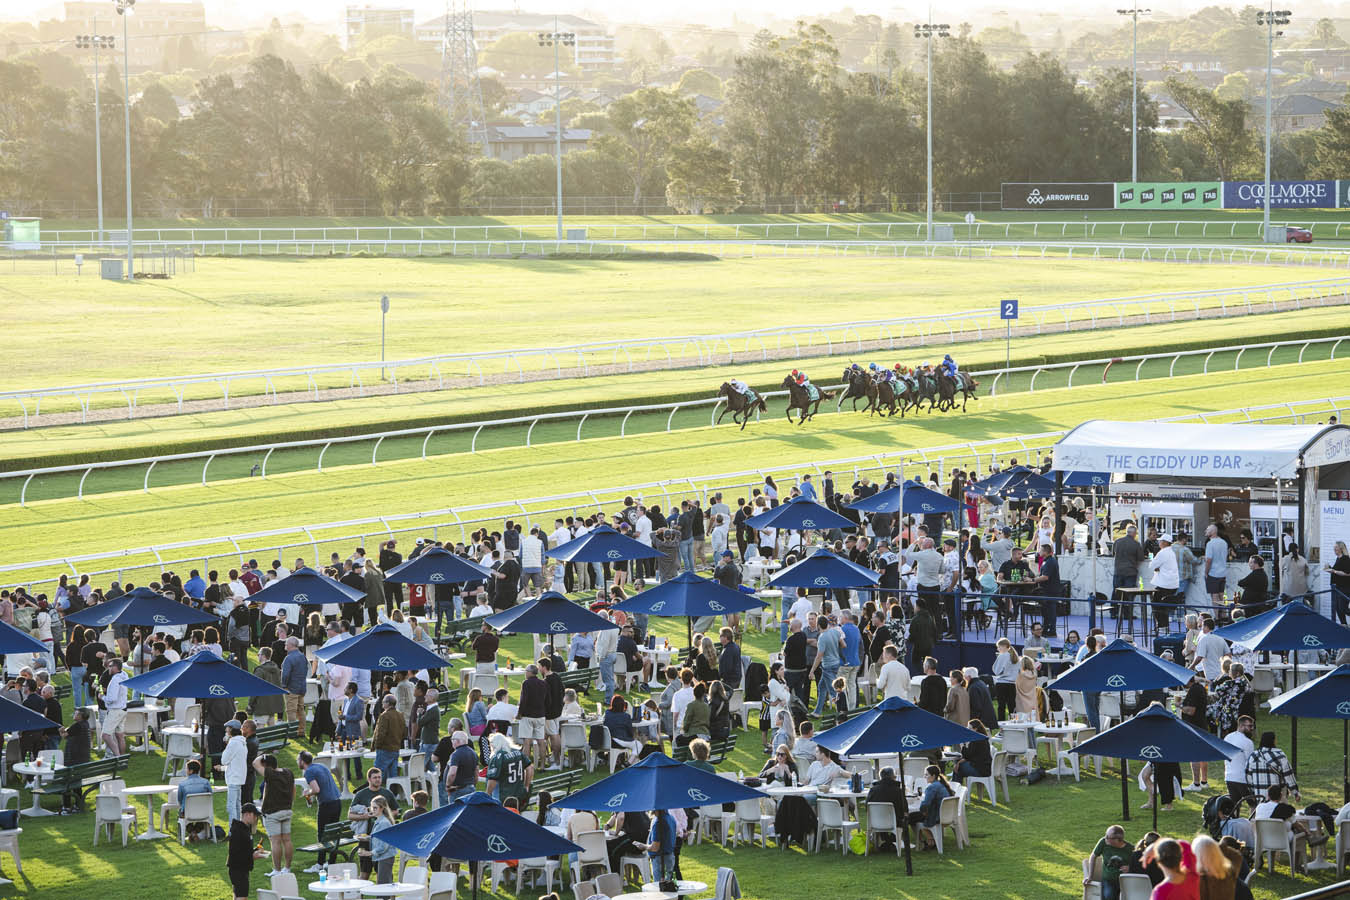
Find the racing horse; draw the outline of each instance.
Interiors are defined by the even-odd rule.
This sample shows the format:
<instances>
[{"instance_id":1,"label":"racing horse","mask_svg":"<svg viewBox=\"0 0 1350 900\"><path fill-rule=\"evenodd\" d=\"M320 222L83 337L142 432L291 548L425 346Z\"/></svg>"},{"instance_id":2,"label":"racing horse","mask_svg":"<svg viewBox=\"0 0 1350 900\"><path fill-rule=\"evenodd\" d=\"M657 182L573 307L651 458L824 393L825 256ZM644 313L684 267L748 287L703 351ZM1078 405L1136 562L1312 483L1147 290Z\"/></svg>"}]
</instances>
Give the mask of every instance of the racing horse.
<instances>
[{"instance_id":1,"label":"racing horse","mask_svg":"<svg viewBox=\"0 0 1350 900\"><path fill-rule=\"evenodd\" d=\"M857 400L868 396L868 382L872 380L867 373L851 366L843 370L842 381L848 385L840 397L837 407L837 411L842 408L842 402L853 399L853 411L857 411Z\"/></svg>"},{"instance_id":2,"label":"racing horse","mask_svg":"<svg viewBox=\"0 0 1350 900\"><path fill-rule=\"evenodd\" d=\"M936 376L929 374L917 373L913 375L914 387L906 392L914 398L909 403L917 410L921 410L925 401L929 403L928 412L930 412L937 406L939 398L939 389Z\"/></svg>"},{"instance_id":3,"label":"racing horse","mask_svg":"<svg viewBox=\"0 0 1350 900\"><path fill-rule=\"evenodd\" d=\"M786 411L787 420L791 423L791 412L795 409L799 410L799 420L796 424L801 425L816 414L823 399L833 398L833 394L814 386L815 398L811 397L806 388L796 382L790 374L784 378L781 386L788 391L789 395Z\"/></svg>"},{"instance_id":4,"label":"racing horse","mask_svg":"<svg viewBox=\"0 0 1350 900\"><path fill-rule=\"evenodd\" d=\"M979 384L967 373L958 372L956 379L943 373L938 376L939 409L950 410L955 408L955 397L959 392L962 397L962 411L965 412L967 400L976 396L975 391Z\"/></svg>"},{"instance_id":5,"label":"racing horse","mask_svg":"<svg viewBox=\"0 0 1350 900\"><path fill-rule=\"evenodd\" d=\"M896 395L893 384L888 381L879 381L870 377L866 386L867 406L864 411L869 412L869 418L877 412L882 412L883 416L894 416L897 410Z\"/></svg>"},{"instance_id":6,"label":"racing horse","mask_svg":"<svg viewBox=\"0 0 1350 900\"><path fill-rule=\"evenodd\" d=\"M733 422L740 424L740 429L744 430L750 415L757 411L766 413L767 409L764 399L755 392L751 398L736 390L728 383L724 381L719 390L718 395L726 398L726 407L718 416L715 424L720 424L721 419L729 410L733 415Z\"/></svg>"}]
</instances>

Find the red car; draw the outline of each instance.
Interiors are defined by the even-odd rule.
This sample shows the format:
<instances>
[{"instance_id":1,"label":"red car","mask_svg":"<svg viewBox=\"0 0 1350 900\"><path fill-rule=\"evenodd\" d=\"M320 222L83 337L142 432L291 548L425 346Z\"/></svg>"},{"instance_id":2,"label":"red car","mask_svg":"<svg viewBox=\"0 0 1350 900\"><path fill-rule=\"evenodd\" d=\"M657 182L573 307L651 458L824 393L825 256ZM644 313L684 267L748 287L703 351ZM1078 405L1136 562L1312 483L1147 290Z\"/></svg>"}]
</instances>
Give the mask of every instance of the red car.
<instances>
[{"instance_id":1,"label":"red car","mask_svg":"<svg viewBox=\"0 0 1350 900\"><path fill-rule=\"evenodd\" d=\"M1307 229L1296 227L1286 227L1286 243L1312 243L1313 239L1312 232Z\"/></svg>"}]
</instances>

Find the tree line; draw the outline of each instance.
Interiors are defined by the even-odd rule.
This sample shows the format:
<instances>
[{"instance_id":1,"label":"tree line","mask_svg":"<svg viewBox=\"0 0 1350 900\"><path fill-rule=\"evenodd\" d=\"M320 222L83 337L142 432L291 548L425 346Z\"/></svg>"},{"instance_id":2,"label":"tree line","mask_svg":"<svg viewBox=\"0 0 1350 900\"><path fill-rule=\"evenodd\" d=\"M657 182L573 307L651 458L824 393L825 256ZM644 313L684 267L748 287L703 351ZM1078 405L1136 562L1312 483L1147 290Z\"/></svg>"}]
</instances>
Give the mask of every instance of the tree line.
<instances>
[{"instance_id":1,"label":"tree line","mask_svg":"<svg viewBox=\"0 0 1350 900\"><path fill-rule=\"evenodd\" d=\"M720 107L702 111L679 88L641 87L601 109L572 105L565 121L594 130L589 147L564 156L564 191L570 195L660 197L682 212L724 212L772 197L795 196L809 209L835 202L903 208L925 189L926 81L910 71L848 71L832 36L818 25L801 24L789 35L761 34L738 56L726 81L689 75L680 83L722 96ZM446 123L434 86L391 66L348 82L322 65L303 70L275 55L261 55L234 74L215 74L198 82L185 117L168 91L155 83L144 89L131 110L135 199L197 215L221 214L224 198L258 198L321 215L345 198L373 199L391 216L455 212L494 197L548 196L554 189L554 161L545 154L508 162L484 156ZM1002 181L1111 181L1130 177L1131 74L1119 68L1095 73L1083 83L1051 55L1025 55L1009 70L1001 69L976 39L958 36L935 44L933 66L935 188L940 192L996 191ZM15 214L40 203L89 209L94 206L93 92L49 85L31 64L0 62L0 197ZM1161 130L1157 102L1141 90L1138 106L1140 174L1142 180L1200 180L1260 177L1260 135L1248 104L1176 76L1163 89L1191 118L1180 129ZM1326 128L1280 139L1275 169L1277 178L1350 176L1350 119L1343 108L1330 114ZM104 82L101 95L105 205L115 210L122 202L123 111L115 70Z\"/></svg>"}]
</instances>

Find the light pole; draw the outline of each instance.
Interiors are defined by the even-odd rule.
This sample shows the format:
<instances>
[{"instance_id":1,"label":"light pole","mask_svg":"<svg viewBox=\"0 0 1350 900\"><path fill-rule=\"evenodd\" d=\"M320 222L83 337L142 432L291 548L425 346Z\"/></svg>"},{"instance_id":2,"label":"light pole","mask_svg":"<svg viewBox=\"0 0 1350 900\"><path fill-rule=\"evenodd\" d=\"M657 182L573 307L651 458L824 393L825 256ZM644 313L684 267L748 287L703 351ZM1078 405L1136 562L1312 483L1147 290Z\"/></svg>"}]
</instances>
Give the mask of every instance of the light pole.
<instances>
[{"instance_id":1,"label":"light pole","mask_svg":"<svg viewBox=\"0 0 1350 900\"><path fill-rule=\"evenodd\" d=\"M1273 10L1273 0L1269 11L1262 11L1257 13L1257 24L1266 26L1268 48L1266 74L1264 191L1263 198L1263 226L1262 233L1263 241L1269 242L1271 198L1272 113L1273 100L1272 95L1273 43L1275 37L1283 35L1283 31L1275 28L1290 23L1291 10Z\"/></svg>"},{"instance_id":2,"label":"light pole","mask_svg":"<svg viewBox=\"0 0 1350 900\"><path fill-rule=\"evenodd\" d=\"M77 49L94 49L94 86L96 157L96 181L98 228L98 244L102 247L105 232L104 221L101 150L100 74L99 50L105 47L111 50L115 48L115 38L110 35L101 35L96 33L91 35L77 35L76 40ZM97 15L93 21L93 27L97 32Z\"/></svg>"},{"instance_id":3,"label":"light pole","mask_svg":"<svg viewBox=\"0 0 1350 900\"><path fill-rule=\"evenodd\" d=\"M382 365L381 374L381 380L385 380L385 370L384 366L385 358L385 348L386 322L387 314L390 308L390 303L388 295L382 295L380 299L381 317L381 361Z\"/></svg>"},{"instance_id":4,"label":"light pole","mask_svg":"<svg viewBox=\"0 0 1350 900\"><path fill-rule=\"evenodd\" d=\"M117 12L122 17L124 34L123 46L124 54L124 122L125 144L126 210L126 233L127 279L134 283L134 267L132 217L131 147L130 140L129 59L128 19L133 10L136 0L114 0Z\"/></svg>"},{"instance_id":5,"label":"light pole","mask_svg":"<svg viewBox=\"0 0 1350 900\"><path fill-rule=\"evenodd\" d=\"M915 37L925 39L927 43L927 111L925 124L927 149L926 154L927 199L926 206L926 240L932 240L934 191L933 190L933 112L932 89L932 58L934 37L948 38L951 27L947 24L933 24L930 7L928 23L916 25L914 31Z\"/></svg>"},{"instance_id":6,"label":"light pole","mask_svg":"<svg viewBox=\"0 0 1350 900\"><path fill-rule=\"evenodd\" d=\"M562 186L562 128L560 98L560 48L564 46L575 47L576 37L575 32L560 32L558 16L555 16L555 29L552 33L544 32L538 33L539 46L553 46L555 53L554 86L555 100L555 156L556 198L556 239L562 242L563 236Z\"/></svg>"},{"instance_id":7,"label":"light pole","mask_svg":"<svg viewBox=\"0 0 1350 900\"><path fill-rule=\"evenodd\" d=\"M1138 183L1137 108L1137 33L1138 19L1140 15L1150 15L1151 9L1139 9L1136 0L1130 9L1117 9L1118 14L1131 17L1132 21L1132 81L1131 136L1131 183Z\"/></svg>"}]
</instances>

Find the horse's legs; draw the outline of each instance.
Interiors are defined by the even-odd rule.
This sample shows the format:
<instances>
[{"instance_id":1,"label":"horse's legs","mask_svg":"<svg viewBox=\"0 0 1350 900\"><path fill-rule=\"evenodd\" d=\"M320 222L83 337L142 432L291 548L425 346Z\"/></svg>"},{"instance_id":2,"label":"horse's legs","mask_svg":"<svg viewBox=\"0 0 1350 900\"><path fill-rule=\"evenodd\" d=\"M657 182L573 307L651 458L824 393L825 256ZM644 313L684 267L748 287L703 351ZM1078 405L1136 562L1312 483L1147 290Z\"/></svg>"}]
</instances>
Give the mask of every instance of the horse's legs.
<instances>
[{"instance_id":1,"label":"horse's legs","mask_svg":"<svg viewBox=\"0 0 1350 900\"><path fill-rule=\"evenodd\" d=\"M730 406L728 405L718 416L714 424L716 425L720 425L720 423L728 411L732 411ZM736 415L733 411L733 424L736 420Z\"/></svg>"}]
</instances>

